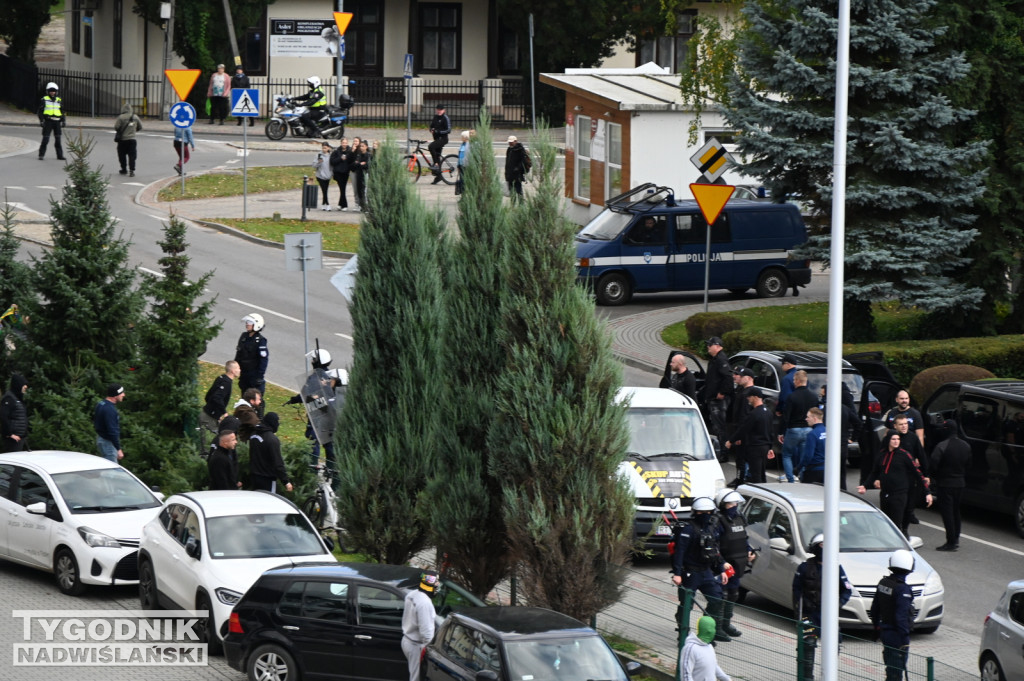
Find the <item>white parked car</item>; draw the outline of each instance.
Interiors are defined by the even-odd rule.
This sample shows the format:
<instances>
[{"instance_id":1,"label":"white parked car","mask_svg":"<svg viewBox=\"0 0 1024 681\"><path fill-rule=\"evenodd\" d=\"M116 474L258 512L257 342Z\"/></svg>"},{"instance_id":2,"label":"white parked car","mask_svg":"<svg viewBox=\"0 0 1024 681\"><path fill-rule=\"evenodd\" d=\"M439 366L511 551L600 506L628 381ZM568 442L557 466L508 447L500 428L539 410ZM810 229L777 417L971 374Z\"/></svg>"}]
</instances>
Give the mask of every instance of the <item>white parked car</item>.
<instances>
[{"instance_id":1,"label":"white parked car","mask_svg":"<svg viewBox=\"0 0 1024 681\"><path fill-rule=\"evenodd\" d=\"M914 630L925 633L934 632L941 624L944 606L944 588L940 576L915 549L923 544L919 537L913 537L908 541L894 524L877 508L857 495L841 491L839 504L840 522L839 538L840 548L839 561L853 587L852 598L840 609L839 622L842 628L871 628L869 610L878 583L888 572L889 558L895 550L909 550L914 555L915 567L905 580L912 590L915 610ZM812 538L823 530L824 487L816 484L771 483L742 485L737 490L745 499L741 512L747 520L749 543L759 554L751 572L742 577L742 587L783 606L792 607L792 583L797 567L809 557L808 546Z\"/></svg>"},{"instance_id":2,"label":"white parked car","mask_svg":"<svg viewBox=\"0 0 1024 681\"><path fill-rule=\"evenodd\" d=\"M0 454L0 549L5 559L55 573L57 587L65 594L80 595L87 585L118 585L133 584L138 580L137 553L142 526L155 516L162 504L162 499L132 474L117 464L93 454L58 451L35 451L28 453Z\"/></svg>"},{"instance_id":3,"label":"white parked car","mask_svg":"<svg viewBox=\"0 0 1024 681\"><path fill-rule=\"evenodd\" d=\"M210 615L195 629L209 645L211 653L219 652L232 608L267 569L293 564L336 561L327 545L303 513L285 498L264 491L197 491L170 496L161 513L143 528L139 551L139 593L142 610L154 610L164 606L177 609L206 610Z\"/></svg>"},{"instance_id":4,"label":"white parked car","mask_svg":"<svg viewBox=\"0 0 1024 681\"><path fill-rule=\"evenodd\" d=\"M1024 678L1024 608L1024 580L1017 580L1010 583L993 611L985 618L979 653L979 666L982 681L1007 681Z\"/></svg>"}]
</instances>

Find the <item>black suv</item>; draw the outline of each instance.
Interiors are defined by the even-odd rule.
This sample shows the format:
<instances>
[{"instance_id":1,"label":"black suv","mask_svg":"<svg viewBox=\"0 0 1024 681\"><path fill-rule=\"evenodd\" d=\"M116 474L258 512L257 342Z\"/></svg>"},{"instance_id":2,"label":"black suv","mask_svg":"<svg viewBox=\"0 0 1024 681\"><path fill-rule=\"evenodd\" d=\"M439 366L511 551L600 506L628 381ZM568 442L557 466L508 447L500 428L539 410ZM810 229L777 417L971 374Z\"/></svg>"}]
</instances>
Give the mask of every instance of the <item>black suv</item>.
<instances>
[{"instance_id":1,"label":"black suv","mask_svg":"<svg viewBox=\"0 0 1024 681\"><path fill-rule=\"evenodd\" d=\"M229 620L224 646L227 662L232 668L247 673L250 679L282 679L297 681L305 676L319 679L408 681L407 661L401 649L402 629L401 624L406 594L418 586L422 570L404 566L352 563L310 563L272 569L264 573L235 606ZM447 613L464 606L483 606L483 602L449 581L443 579L432 599L440 621Z\"/></svg>"},{"instance_id":2,"label":"black suv","mask_svg":"<svg viewBox=\"0 0 1024 681\"><path fill-rule=\"evenodd\" d=\"M506 606L485 608L467 608L451 614L426 650L424 662L425 681L520 681L526 679L569 681L627 681L627 675L639 671L639 663L631 662L624 668L616 655L596 631L566 615L540 608Z\"/></svg>"},{"instance_id":3,"label":"black suv","mask_svg":"<svg viewBox=\"0 0 1024 681\"><path fill-rule=\"evenodd\" d=\"M970 445L972 454L966 474L966 487L962 500L967 504L1013 515L1017 532L1024 537L1024 380L984 379L973 381L947 383L939 388L924 404L921 411L925 421L925 443L929 453L942 438L939 429L945 420L954 420L958 426L959 436Z\"/></svg>"}]
</instances>

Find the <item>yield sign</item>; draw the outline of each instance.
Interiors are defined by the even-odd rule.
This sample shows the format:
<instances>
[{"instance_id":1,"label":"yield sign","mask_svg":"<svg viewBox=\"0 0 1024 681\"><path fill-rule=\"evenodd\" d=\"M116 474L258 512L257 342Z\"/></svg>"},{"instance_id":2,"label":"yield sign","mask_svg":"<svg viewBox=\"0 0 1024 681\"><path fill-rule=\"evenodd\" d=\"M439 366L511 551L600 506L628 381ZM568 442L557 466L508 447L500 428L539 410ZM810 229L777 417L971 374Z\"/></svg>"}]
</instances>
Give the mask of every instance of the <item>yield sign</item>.
<instances>
[{"instance_id":1,"label":"yield sign","mask_svg":"<svg viewBox=\"0 0 1024 681\"><path fill-rule=\"evenodd\" d=\"M709 226L713 224L735 190L735 186L711 184L690 184L690 188L706 221Z\"/></svg>"},{"instance_id":2,"label":"yield sign","mask_svg":"<svg viewBox=\"0 0 1024 681\"><path fill-rule=\"evenodd\" d=\"M339 35L344 36L350 22L353 17L353 13L341 12L333 12L334 17L339 34Z\"/></svg>"},{"instance_id":3,"label":"yield sign","mask_svg":"<svg viewBox=\"0 0 1024 681\"><path fill-rule=\"evenodd\" d=\"M165 75L181 100L185 100L198 79L201 70L195 69L166 69Z\"/></svg>"}]
</instances>

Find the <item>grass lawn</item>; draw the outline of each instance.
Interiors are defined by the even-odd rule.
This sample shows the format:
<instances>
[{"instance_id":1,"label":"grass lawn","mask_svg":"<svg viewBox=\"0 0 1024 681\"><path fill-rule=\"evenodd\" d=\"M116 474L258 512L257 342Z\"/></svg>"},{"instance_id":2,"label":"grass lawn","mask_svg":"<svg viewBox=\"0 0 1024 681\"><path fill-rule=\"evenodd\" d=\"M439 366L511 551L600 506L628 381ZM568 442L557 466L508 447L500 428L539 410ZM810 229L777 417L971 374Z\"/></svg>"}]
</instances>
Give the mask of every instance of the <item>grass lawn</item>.
<instances>
[{"instance_id":1,"label":"grass lawn","mask_svg":"<svg viewBox=\"0 0 1024 681\"><path fill-rule=\"evenodd\" d=\"M826 350L829 305L826 301L776 307L756 307L725 313L742 321L744 331L760 333L778 333L800 339L812 344L820 344L820 350ZM914 309L903 308L893 304L876 304L874 308L875 320L879 342L910 340L914 338L917 325L924 313ZM686 347L689 343L684 321L663 329L662 337L665 342L675 347Z\"/></svg>"},{"instance_id":2,"label":"grass lawn","mask_svg":"<svg viewBox=\"0 0 1024 681\"><path fill-rule=\"evenodd\" d=\"M238 218L223 218L215 217L207 219L213 222L222 223L257 237L280 243L284 243L284 234L303 232L320 232L322 236L322 246L324 250L338 251L352 253L356 252L359 244L359 225L344 222L312 221L303 221L296 219L251 218L244 221Z\"/></svg>"},{"instance_id":3,"label":"grass lawn","mask_svg":"<svg viewBox=\"0 0 1024 681\"><path fill-rule=\"evenodd\" d=\"M243 176L241 170L233 170L185 176L185 193L181 193L180 182L173 183L161 190L157 196L160 201L172 201L235 196L243 194ZM313 167L308 166L270 166L249 168L247 172L247 192L252 193L272 192L290 190L296 190L296 202L300 199L299 193L303 175L312 176Z\"/></svg>"}]
</instances>

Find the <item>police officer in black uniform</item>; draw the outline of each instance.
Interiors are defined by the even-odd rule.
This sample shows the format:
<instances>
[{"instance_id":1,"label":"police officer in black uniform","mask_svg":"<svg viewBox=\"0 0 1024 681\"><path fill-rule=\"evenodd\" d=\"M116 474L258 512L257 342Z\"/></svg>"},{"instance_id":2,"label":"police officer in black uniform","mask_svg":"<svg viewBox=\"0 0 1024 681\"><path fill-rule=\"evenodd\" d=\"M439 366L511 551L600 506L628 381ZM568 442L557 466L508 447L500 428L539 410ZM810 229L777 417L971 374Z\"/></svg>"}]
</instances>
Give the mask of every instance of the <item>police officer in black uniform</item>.
<instances>
[{"instance_id":1,"label":"police officer in black uniform","mask_svg":"<svg viewBox=\"0 0 1024 681\"><path fill-rule=\"evenodd\" d=\"M821 615L822 569L824 535L818 532L812 539L808 547L812 556L798 567L792 583L793 606L798 618L802 622L804 646L803 667L803 681L813 681L813 674L817 642L820 637ZM839 569L839 607L845 605L852 597L852 586L840 564Z\"/></svg>"},{"instance_id":2,"label":"police officer in black uniform","mask_svg":"<svg viewBox=\"0 0 1024 681\"><path fill-rule=\"evenodd\" d=\"M428 149L431 155L435 177L433 184L441 182L440 166L444 146L448 143L448 137L451 131L451 122L445 111L445 105L439 102L436 106L436 113L430 124L430 131L433 137L433 141L428 145Z\"/></svg>"},{"instance_id":3,"label":"police officer in black uniform","mask_svg":"<svg viewBox=\"0 0 1024 681\"><path fill-rule=\"evenodd\" d=\"M688 591L700 591L708 601L707 614L716 620L716 641L732 641L722 628L723 594L722 586L728 582L719 548L720 527L715 518L715 503L711 498L701 497L693 501L690 521L676 528L673 539L674 545L672 553L672 581L678 588L679 605L676 616L680 637L684 638L688 629L689 611L684 608Z\"/></svg>"},{"instance_id":4,"label":"police officer in black uniform","mask_svg":"<svg viewBox=\"0 0 1024 681\"><path fill-rule=\"evenodd\" d=\"M62 101L58 94L58 87L56 83L51 82L46 85L46 95L41 100L37 113L42 129L42 139L38 154L39 161L44 159L51 132L54 137L54 147L58 160L65 160L61 139L66 120L62 107Z\"/></svg>"},{"instance_id":5,"label":"police officer in black uniform","mask_svg":"<svg viewBox=\"0 0 1024 681\"><path fill-rule=\"evenodd\" d=\"M737 445L742 445L748 473L745 479L743 472L738 467L736 483L741 483L744 479L754 483L766 483L765 469L767 458L773 457L771 445L773 417L763 402L764 396L760 388L754 386L746 390L744 395L752 409L736 428L726 445L727 449Z\"/></svg>"},{"instance_id":6,"label":"police officer in black uniform","mask_svg":"<svg viewBox=\"0 0 1024 681\"><path fill-rule=\"evenodd\" d=\"M722 339L714 335L705 342L710 356L705 383L705 402L708 427L712 434L717 436L720 442L724 442L726 438L726 422L734 390L733 374L722 345Z\"/></svg>"},{"instance_id":7,"label":"police officer in black uniform","mask_svg":"<svg viewBox=\"0 0 1024 681\"><path fill-rule=\"evenodd\" d=\"M265 382L264 378L269 358L267 339L263 336L261 332L265 325L262 315L252 313L242 318L246 326L246 330L241 335L236 347L236 354L234 358L239 365L241 373L238 382L240 392L244 393L248 388L255 388L260 391L261 396L265 394Z\"/></svg>"},{"instance_id":8,"label":"police officer in black uniform","mask_svg":"<svg viewBox=\"0 0 1024 681\"><path fill-rule=\"evenodd\" d=\"M727 573L732 572L723 588L724 599L721 629L731 637L740 637L743 633L731 624L735 606L738 599L742 576L756 556L749 545L745 518L739 513L739 504L745 500L740 493L725 487L716 496L716 504L719 510L718 517L720 528L720 553L726 564L725 569Z\"/></svg>"},{"instance_id":9,"label":"police officer in black uniform","mask_svg":"<svg viewBox=\"0 0 1024 681\"><path fill-rule=\"evenodd\" d=\"M906 582L906 578L914 569L914 558L910 551L901 549L894 552L890 558L889 565L891 574L886 576L878 583L869 613L883 646L883 659L886 669L886 681L899 681L905 673L909 651L910 635L914 619L913 596L911 588Z\"/></svg>"}]
</instances>

